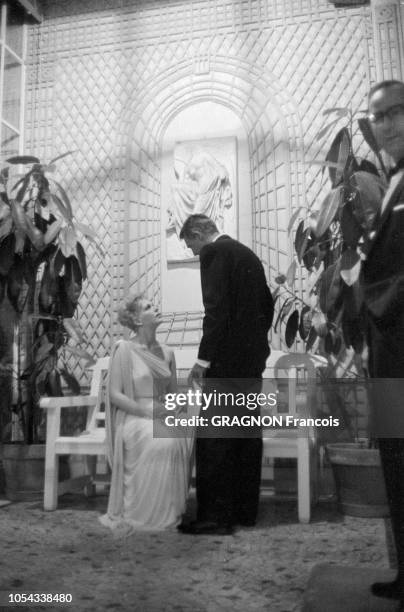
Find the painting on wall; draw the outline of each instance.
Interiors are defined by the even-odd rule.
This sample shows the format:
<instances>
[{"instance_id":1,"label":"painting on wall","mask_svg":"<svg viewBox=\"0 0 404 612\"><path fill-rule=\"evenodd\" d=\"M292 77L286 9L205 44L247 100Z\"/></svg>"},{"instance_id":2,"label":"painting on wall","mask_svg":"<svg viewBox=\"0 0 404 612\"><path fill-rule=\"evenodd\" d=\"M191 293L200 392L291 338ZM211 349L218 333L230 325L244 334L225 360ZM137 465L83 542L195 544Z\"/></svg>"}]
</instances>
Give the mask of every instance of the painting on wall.
<instances>
[{"instance_id":1,"label":"painting on wall","mask_svg":"<svg viewBox=\"0 0 404 612\"><path fill-rule=\"evenodd\" d=\"M226 232L237 238L237 147L236 138L215 138L207 140L177 142L174 147L173 164L173 181L171 185L170 201L167 209L168 219L166 228L167 262L180 262L194 259L192 252L179 237L180 232L184 222L189 215L199 213L205 214L215 222L220 232Z\"/></svg>"}]
</instances>

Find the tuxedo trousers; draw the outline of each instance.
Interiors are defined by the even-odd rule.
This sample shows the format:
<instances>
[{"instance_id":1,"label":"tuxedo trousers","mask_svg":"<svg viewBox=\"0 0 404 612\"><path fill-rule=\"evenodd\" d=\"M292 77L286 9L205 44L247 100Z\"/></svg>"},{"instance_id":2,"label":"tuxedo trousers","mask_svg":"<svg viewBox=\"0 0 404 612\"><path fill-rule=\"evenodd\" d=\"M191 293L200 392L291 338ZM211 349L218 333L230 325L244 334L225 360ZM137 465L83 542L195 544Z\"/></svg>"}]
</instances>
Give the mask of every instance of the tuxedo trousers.
<instances>
[{"instance_id":1,"label":"tuxedo trousers","mask_svg":"<svg viewBox=\"0 0 404 612\"><path fill-rule=\"evenodd\" d=\"M250 422L250 417L259 417L259 406L252 409L242 405L235 405L218 401L200 414L210 423L207 428L198 428L196 443L196 477L197 521L212 521L221 525L246 524L254 524L257 517L261 476L262 452L263 445L261 427L253 423L249 425L218 426L224 416L228 423L242 423L243 418ZM262 380L258 378L250 379L210 379L204 383L204 391L214 393L216 397L221 393L228 398L252 398L262 388Z\"/></svg>"},{"instance_id":2,"label":"tuxedo trousers","mask_svg":"<svg viewBox=\"0 0 404 612\"><path fill-rule=\"evenodd\" d=\"M396 318L388 324L384 322L383 326L371 321L368 331L369 359L369 367L372 378L371 383L371 395L373 399L373 435L377 438L385 483L398 565L398 573L403 596L404 596L404 341L404 328Z\"/></svg>"},{"instance_id":3,"label":"tuxedo trousers","mask_svg":"<svg viewBox=\"0 0 404 612\"><path fill-rule=\"evenodd\" d=\"M394 539L396 550L399 577L403 596L404 594L404 438L378 438L381 461L385 482Z\"/></svg>"},{"instance_id":4,"label":"tuxedo trousers","mask_svg":"<svg viewBox=\"0 0 404 612\"><path fill-rule=\"evenodd\" d=\"M196 438L196 473L197 521L213 521L221 525L252 524L256 521L258 509L261 474L262 452L262 438Z\"/></svg>"}]
</instances>

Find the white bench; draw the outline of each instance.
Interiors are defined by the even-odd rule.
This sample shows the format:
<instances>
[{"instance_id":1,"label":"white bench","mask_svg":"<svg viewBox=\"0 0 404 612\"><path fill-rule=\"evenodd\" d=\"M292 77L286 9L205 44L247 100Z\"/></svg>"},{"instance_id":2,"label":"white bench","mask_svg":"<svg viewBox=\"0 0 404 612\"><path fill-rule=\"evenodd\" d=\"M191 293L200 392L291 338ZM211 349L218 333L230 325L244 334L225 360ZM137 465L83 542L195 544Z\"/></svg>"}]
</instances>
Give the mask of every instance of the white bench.
<instances>
[{"instance_id":1,"label":"white bench","mask_svg":"<svg viewBox=\"0 0 404 612\"><path fill-rule=\"evenodd\" d=\"M269 427L263 430L263 470L265 470L268 460L279 458L295 458L297 462L297 482L298 516L300 522L306 523L310 522L311 502L315 502L317 497L317 452L316 429L312 427L283 427ZM283 408L287 409L283 416L289 415L298 418L308 418L316 416L316 373L315 368L324 365L324 358L303 353L282 353L274 351L267 363L267 368L264 375L268 383L278 390L282 380L286 386L283 404ZM280 413L274 412L275 417Z\"/></svg>"},{"instance_id":2,"label":"white bench","mask_svg":"<svg viewBox=\"0 0 404 612\"><path fill-rule=\"evenodd\" d=\"M72 490L84 489L87 494L95 494L95 481L106 479L97 475L97 456L106 456L106 442L104 402L106 389L105 385L109 362L109 357L99 358L92 368L92 377L89 395L56 397L48 397L40 399L40 407L47 411L44 499L44 510L56 510L58 496ZM78 435L65 436L60 434L61 418L61 410L74 407L87 407L86 429ZM86 475L58 482L60 455L82 455L86 457ZM184 377L194 363L197 353L197 348L175 349L176 364L179 375Z\"/></svg>"},{"instance_id":3,"label":"white bench","mask_svg":"<svg viewBox=\"0 0 404 612\"><path fill-rule=\"evenodd\" d=\"M95 482L98 478L97 473L97 456L106 456L106 443L104 401L106 373L108 369L109 357L99 358L93 368L90 395L41 398L40 406L47 411L47 424L45 470L44 510L56 510L58 496L70 490L84 489L87 494L93 494L95 490ZM310 478L311 466L310 457L314 441L291 435L286 431L274 436L266 437L264 432L264 461L274 457L296 457L298 461L298 495L299 517L302 522L308 521L310 516ZM64 436L60 434L61 410L80 406L87 407L86 430L80 434L73 436ZM59 455L81 455L86 457L86 474L58 483ZM184 379L195 361L197 353L197 347L175 350L177 370L179 377ZM285 353L278 351L273 351L267 362L267 368L263 376L271 379L274 375L274 366ZM291 383L296 375L296 363L287 362L293 369ZM309 405L312 399L310 391L308 397ZM291 404L295 403L291 396Z\"/></svg>"},{"instance_id":4,"label":"white bench","mask_svg":"<svg viewBox=\"0 0 404 612\"><path fill-rule=\"evenodd\" d=\"M105 415L103 403L104 399L106 374L108 369L109 357L99 358L93 367L90 395L55 397L48 397L40 399L40 407L47 411L44 501L44 510L56 510L58 496L70 490L85 488L87 493L93 493L96 473L97 455L106 455ZM61 413L61 408L67 409L74 407L87 407L86 430L77 436L64 436L60 435ZM58 482L59 462L59 455L86 455L88 474L60 482Z\"/></svg>"}]
</instances>

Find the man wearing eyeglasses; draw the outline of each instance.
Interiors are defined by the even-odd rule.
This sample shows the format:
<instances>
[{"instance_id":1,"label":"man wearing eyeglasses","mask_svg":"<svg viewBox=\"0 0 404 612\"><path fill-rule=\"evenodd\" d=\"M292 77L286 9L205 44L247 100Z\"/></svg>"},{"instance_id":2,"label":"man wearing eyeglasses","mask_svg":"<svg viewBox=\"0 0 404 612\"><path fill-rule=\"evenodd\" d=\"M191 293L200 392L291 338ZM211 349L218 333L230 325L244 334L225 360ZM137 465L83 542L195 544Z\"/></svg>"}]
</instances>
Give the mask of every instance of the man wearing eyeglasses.
<instances>
[{"instance_id":1,"label":"man wearing eyeglasses","mask_svg":"<svg viewBox=\"0 0 404 612\"><path fill-rule=\"evenodd\" d=\"M369 369L372 379L372 390L375 433L378 439L389 505L397 556L398 570L396 579L390 582L372 584L372 592L375 596L400 600L400 610L404 610L404 82L390 80L379 83L370 90L368 119L378 147L390 155L393 161L389 185L374 224L367 250L367 256L363 266L362 279L365 305L368 323Z\"/></svg>"}]
</instances>

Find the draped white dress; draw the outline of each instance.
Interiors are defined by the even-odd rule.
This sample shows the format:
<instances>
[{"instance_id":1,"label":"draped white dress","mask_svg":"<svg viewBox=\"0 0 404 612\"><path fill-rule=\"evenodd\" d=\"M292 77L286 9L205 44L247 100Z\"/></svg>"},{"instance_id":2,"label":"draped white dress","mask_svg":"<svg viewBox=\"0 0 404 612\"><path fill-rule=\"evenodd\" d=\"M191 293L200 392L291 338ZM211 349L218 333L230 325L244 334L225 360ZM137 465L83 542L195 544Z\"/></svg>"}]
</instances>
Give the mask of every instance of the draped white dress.
<instances>
[{"instance_id":1,"label":"draped white dress","mask_svg":"<svg viewBox=\"0 0 404 612\"><path fill-rule=\"evenodd\" d=\"M161 398L165 392L172 392L172 378L170 369L171 351L163 346L164 360L129 341L120 341L114 348L112 359L118 359L120 366L120 386L123 393L135 400L150 412L149 418L132 415L118 408L107 401L106 412L106 423L109 446L109 460L112 468L111 485L107 513L99 518L102 524L124 534L139 530L160 530L178 525L184 512L190 481L190 459L192 448L192 438L173 437L173 433L160 421L153 420L153 400ZM153 437L153 435L165 435L169 437Z\"/></svg>"}]
</instances>

